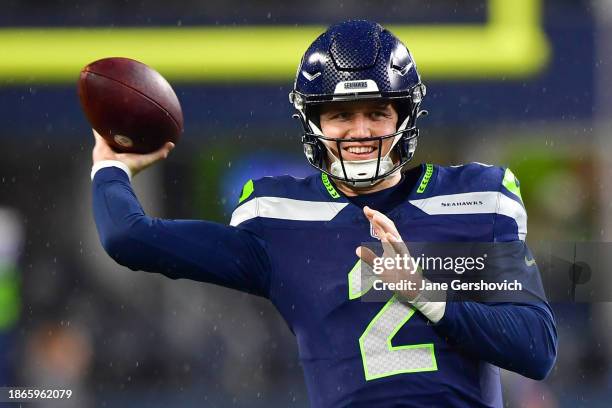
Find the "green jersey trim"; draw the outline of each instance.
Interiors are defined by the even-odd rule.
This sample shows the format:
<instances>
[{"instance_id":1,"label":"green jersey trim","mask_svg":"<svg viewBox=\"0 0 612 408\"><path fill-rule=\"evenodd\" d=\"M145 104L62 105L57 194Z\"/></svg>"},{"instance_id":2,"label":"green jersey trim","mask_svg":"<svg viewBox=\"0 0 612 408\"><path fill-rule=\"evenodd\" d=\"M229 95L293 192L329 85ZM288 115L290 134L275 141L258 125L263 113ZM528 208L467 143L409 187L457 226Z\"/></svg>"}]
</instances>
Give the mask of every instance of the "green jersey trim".
<instances>
[{"instance_id":1,"label":"green jersey trim","mask_svg":"<svg viewBox=\"0 0 612 408\"><path fill-rule=\"evenodd\" d=\"M247 181L243 187L241 196L240 196L238 204L240 204L247 199L253 194L254 190L254 184L252 179L251 179Z\"/></svg>"},{"instance_id":2,"label":"green jersey trim","mask_svg":"<svg viewBox=\"0 0 612 408\"><path fill-rule=\"evenodd\" d=\"M321 173L321 177L323 184L328 192L332 198L336 199L340 197L339 193L338 193L329 179L328 175L324 173Z\"/></svg>"},{"instance_id":3,"label":"green jersey trim","mask_svg":"<svg viewBox=\"0 0 612 408\"><path fill-rule=\"evenodd\" d=\"M517 196L522 201L523 201L520 190L520 185L517 178L509 168L505 169L504 177L502 183L505 188L510 192Z\"/></svg>"},{"instance_id":4,"label":"green jersey trim","mask_svg":"<svg viewBox=\"0 0 612 408\"><path fill-rule=\"evenodd\" d=\"M425 192L426 189L433 174L433 164L426 164L426 170L424 175L417 190L417 194L421 194Z\"/></svg>"}]
</instances>

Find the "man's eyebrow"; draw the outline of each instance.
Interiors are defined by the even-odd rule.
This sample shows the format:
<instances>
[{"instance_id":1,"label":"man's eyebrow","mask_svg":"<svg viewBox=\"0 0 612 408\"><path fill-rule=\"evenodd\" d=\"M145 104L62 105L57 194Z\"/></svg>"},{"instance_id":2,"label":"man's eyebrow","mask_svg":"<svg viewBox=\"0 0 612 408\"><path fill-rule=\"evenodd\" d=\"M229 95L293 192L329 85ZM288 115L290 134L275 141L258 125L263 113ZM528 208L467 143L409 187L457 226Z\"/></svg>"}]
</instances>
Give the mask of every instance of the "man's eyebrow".
<instances>
[{"instance_id":1,"label":"man's eyebrow","mask_svg":"<svg viewBox=\"0 0 612 408\"><path fill-rule=\"evenodd\" d=\"M321 112L322 114L339 112L340 111L346 111L348 108L345 106L331 106L321 110Z\"/></svg>"},{"instance_id":2,"label":"man's eyebrow","mask_svg":"<svg viewBox=\"0 0 612 408\"><path fill-rule=\"evenodd\" d=\"M387 108L392 105L391 104L390 102L381 102L377 104L374 106L377 108Z\"/></svg>"}]
</instances>

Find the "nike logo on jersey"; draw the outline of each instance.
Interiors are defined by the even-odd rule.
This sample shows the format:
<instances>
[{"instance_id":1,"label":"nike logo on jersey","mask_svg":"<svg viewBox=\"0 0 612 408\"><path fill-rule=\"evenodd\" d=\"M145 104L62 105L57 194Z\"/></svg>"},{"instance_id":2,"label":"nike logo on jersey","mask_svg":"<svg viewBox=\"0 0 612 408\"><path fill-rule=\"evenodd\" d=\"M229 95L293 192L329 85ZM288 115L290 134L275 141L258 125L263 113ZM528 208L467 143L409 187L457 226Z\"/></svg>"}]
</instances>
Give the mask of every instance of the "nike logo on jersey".
<instances>
[{"instance_id":1,"label":"nike logo on jersey","mask_svg":"<svg viewBox=\"0 0 612 408\"><path fill-rule=\"evenodd\" d=\"M526 266L530 267L536 264L536 263L535 259L530 259L529 261L525 255L525 262Z\"/></svg>"}]
</instances>

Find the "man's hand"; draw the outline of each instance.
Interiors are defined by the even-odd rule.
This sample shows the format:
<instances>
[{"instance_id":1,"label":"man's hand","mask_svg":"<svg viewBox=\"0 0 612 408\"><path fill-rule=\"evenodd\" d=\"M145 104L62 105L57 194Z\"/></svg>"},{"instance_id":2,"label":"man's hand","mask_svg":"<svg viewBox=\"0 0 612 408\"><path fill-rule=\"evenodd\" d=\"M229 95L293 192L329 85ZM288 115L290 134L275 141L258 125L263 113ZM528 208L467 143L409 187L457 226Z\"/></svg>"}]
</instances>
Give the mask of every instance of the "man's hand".
<instances>
[{"instance_id":1,"label":"man's hand","mask_svg":"<svg viewBox=\"0 0 612 408\"><path fill-rule=\"evenodd\" d=\"M92 154L93 164L105 160L115 160L124 163L130 170L133 176L158 161L167 157L171 150L173 150L175 146L172 142L168 142L155 152L145 154L125 153L118 153L112 150L112 149L102 137L94 130L95 144Z\"/></svg>"},{"instance_id":2,"label":"man's hand","mask_svg":"<svg viewBox=\"0 0 612 408\"><path fill-rule=\"evenodd\" d=\"M372 225L381 242L384 251L382 257L395 259L398 255L402 258L411 256L409 252L392 220L391 220L383 214L366 206L363 212ZM410 281L414 283L415 290L403 290L395 292L403 299L409 301L413 300L418 296L422 278L422 271L409 268L386 268L379 276L381 280L387 283L397 283ZM373 268L377 255L367 247L361 246L356 249L357 256Z\"/></svg>"}]
</instances>

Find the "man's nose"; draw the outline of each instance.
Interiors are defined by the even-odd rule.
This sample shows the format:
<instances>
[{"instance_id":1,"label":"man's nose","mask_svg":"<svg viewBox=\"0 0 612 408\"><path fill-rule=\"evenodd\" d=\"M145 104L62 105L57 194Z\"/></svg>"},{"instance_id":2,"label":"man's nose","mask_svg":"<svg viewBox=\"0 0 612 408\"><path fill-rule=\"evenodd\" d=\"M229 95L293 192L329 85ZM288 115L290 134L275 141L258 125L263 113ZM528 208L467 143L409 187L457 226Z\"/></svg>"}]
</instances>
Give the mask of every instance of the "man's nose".
<instances>
[{"instance_id":1,"label":"man's nose","mask_svg":"<svg viewBox=\"0 0 612 408\"><path fill-rule=\"evenodd\" d=\"M354 116L349 130L347 136L353 138L368 137L372 136L370 120L363 114L359 114Z\"/></svg>"}]
</instances>

